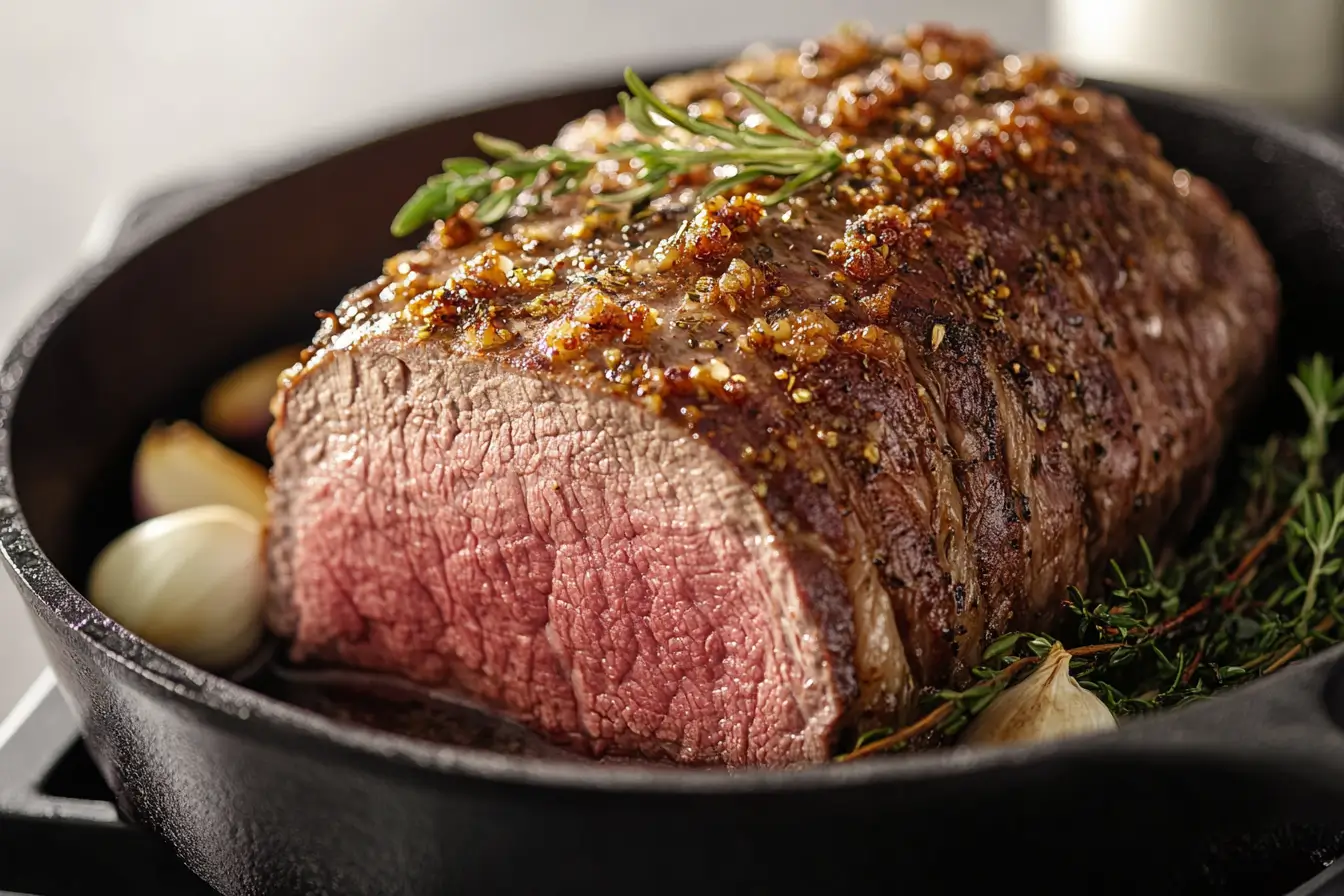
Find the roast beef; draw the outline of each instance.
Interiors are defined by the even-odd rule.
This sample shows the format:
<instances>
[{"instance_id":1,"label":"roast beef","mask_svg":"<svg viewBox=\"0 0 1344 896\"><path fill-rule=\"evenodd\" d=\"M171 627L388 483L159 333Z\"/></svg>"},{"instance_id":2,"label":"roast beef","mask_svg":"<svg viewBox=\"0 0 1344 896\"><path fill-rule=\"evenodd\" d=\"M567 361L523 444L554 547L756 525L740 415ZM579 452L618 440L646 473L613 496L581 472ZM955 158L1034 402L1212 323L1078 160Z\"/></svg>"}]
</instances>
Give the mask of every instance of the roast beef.
<instances>
[{"instance_id":1,"label":"roast beef","mask_svg":"<svg viewBox=\"0 0 1344 896\"><path fill-rule=\"evenodd\" d=\"M704 116L741 120L752 113L724 73L751 83L816 134L831 135L850 157L842 171L776 206L763 206L768 181L700 202L692 179L645 205L601 206L582 190L484 228L464 208L327 315L304 363L289 374L274 404L270 621L298 661L319 660L394 674L464 694L583 752L738 766L822 761L854 726L909 719L921 688L963 682L988 640L1006 631L1057 627L1067 586L1089 587L1112 556L1179 536L1207 497L1218 453L1269 364L1279 310L1272 264L1248 225L1207 182L1168 163L1119 99L1089 88L1042 56L1000 54L979 36L919 27L889 39L847 34L660 82L657 93ZM575 152L638 136L614 109L572 123L556 142ZM588 186L616 190L630 173L613 167Z\"/></svg>"}]
</instances>

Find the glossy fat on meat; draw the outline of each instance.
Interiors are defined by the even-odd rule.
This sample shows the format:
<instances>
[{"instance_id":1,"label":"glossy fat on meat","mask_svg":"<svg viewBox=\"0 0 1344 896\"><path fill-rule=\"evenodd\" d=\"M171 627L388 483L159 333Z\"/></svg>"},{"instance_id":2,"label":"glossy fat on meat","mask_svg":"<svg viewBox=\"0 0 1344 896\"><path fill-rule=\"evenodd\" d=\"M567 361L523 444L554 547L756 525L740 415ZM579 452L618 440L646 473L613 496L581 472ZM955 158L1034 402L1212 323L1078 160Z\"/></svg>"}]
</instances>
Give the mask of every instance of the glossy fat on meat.
<instances>
[{"instance_id":1,"label":"glossy fat on meat","mask_svg":"<svg viewBox=\"0 0 1344 896\"><path fill-rule=\"evenodd\" d=\"M574 194L484 229L464 211L340 302L274 403L270 621L298 659L326 659L458 689L580 751L728 765L785 765L823 759L846 729L910 719L922 688L964 683L986 642L1007 631L1057 627L1068 586L1094 587L1110 558L1180 538L1206 500L1218 456L1269 364L1280 307L1271 262L1247 224L1206 181L1170 165L1120 100L1086 87L1045 57L1000 54L978 36L922 28L879 40L850 34L660 82L658 92L709 117L750 115L724 73L751 82L813 132L830 136L850 155L840 173L771 208L762 204L769 182L703 201L689 181L643 208L606 207ZM579 153L636 135L611 109L572 123L558 142ZM629 170L600 171L602 189L627 187Z\"/></svg>"}]
</instances>

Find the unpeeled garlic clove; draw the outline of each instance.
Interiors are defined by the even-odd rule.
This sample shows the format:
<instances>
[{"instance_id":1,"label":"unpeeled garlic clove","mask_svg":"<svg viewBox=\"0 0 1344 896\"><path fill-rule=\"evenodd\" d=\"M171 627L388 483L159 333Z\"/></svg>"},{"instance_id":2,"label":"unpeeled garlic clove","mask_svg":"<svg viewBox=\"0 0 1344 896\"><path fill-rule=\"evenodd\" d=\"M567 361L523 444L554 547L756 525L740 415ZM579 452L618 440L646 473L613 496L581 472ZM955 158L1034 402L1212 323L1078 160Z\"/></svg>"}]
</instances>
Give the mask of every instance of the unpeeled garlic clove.
<instances>
[{"instance_id":1,"label":"unpeeled garlic clove","mask_svg":"<svg viewBox=\"0 0 1344 896\"><path fill-rule=\"evenodd\" d=\"M1027 678L999 694L969 725L959 740L960 744L983 744L1053 740L1065 737L1117 729L1113 714L1098 697L1078 684L1069 671L1070 654L1056 642L1041 663Z\"/></svg>"},{"instance_id":2,"label":"unpeeled garlic clove","mask_svg":"<svg viewBox=\"0 0 1344 896\"><path fill-rule=\"evenodd\" d=\"M178 511L143 522L112 541L96 558L89 576L88 597L98 608L131 631L164 650L203 668L222 670L241 664L257 647L263 634L263 611L267 585L261 524L251 515L234 507L213 505Z\"/></svg>"},{"instance_id":3,"label":"unpeeled garlic clove","mask_svg":"<svg viewBox=\"0 0 1344 896\"><path fill-rule=\"evenodd\" d=\"M189 422L180 421L168 426L155 425L143 437L134 461L132 484L133 503L137 518L141 520L203 505L220 504L236 507L264 522L267 518L267 472L261 465L229 449Z\"/></svg>"},{"instance_id":4,"label":"unpeeled garlic clove","mask_svg":"<svg viewBox=\"0 0 1344 896\"><path fill-rule=\"evenodd\" d=\"M206 429L221 438L232 439L257 438L264 434L272 422L270 403L278 388L277 382L280 374L300 360L301 346L290 346L264 355L242 365L220 379L209 389L202 402L202 422Z\"/></svg>"}]
</instances>

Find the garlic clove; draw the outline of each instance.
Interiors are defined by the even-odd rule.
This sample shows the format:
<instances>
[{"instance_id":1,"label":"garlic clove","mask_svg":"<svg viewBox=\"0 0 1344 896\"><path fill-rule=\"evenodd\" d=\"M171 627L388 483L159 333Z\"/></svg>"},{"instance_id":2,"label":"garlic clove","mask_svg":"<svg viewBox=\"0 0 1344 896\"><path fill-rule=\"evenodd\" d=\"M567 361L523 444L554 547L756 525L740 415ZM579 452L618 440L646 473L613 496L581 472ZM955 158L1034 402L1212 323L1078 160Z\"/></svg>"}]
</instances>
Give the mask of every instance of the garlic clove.
<instances>
[{"instance_id":1,"label":"garlic clove","mask_svg":"<svg viewBox=\"0 0 1344 896\"><path fill-rule=\"evenodd\" d=\"M156 646L206 669L228 669L245 660L257 647L263 634L263 610L267 587L261 524L251 515L231 506L209 505L178 511L143 522L119 536L103 549L92 566L87 589L90 601L114 620Z\"/></svg>"},{"instance_id":2,"label":"garlic clove","mask_svg":"<svg viewBox=\"0 0 1344 896\"><path fill-rule=\"evenodd\" d=\"M238 507L264 522L267 518L267 496L268 476L264 467L219 443L192 423L180 421L168 426L155 425L143 437L134 461L132 486L135 515L141 520L198 506L220 504Z\"/></svg>"},{"instance_id":3,"label":"garlic clove","mask_svg":"<svg viewBox=\"0 0 1344 896\"><path fill-rule=\"evenodd\" d=\"M1028 677L999 694L969 725L959 740L960 744L985 744L1042 741L1117 729L1113 714L1102 700L1079 684L1069 673L1070 654L1057 642L1041 663Z\"/></svg>"},{"instance_id":4,"label":"garlic clove","mask_svg":"<svg viewBox=\"0 0 1344 896\"><path fill-rule=\"evenodd\" d=\"M273 419L269 405L278 388L277 381L282 372L300 361L301 346L289 346L264 355L242 365L220 379L209 389L202 402L202 422L206 429L220 438L239 439L257 438L265 434Z\"/></svg>"}]
</instances>

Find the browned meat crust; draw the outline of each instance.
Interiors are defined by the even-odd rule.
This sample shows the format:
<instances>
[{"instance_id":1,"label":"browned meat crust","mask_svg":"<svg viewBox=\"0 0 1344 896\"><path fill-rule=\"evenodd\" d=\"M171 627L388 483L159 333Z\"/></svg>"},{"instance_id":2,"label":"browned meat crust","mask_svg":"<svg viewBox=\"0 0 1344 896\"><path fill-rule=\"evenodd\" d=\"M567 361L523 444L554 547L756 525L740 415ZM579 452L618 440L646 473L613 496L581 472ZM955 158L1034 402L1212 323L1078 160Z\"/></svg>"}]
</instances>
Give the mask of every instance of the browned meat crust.
<instances>
[{"instance_id":1,"label":"browned meat crust","mask_svg":"<svg viewBox=\"0 0 1344 896\"><path fill-rule=\"evenodd\" d=\"M841 713L826 729L863 715L893 718L909 712L915 687L957 680L996 634L1054 625L1066 585L1085 585L1109 557L1177 533L1207 497L1212 466L1269 359L1278 319L1277 287L1269 259L1249 227L1208 183L1167 163L1120 99L1089 89L1045 57L998 54L980 37L929 27L879 41L848 35L662 82L657 91L705 116L750 114L723 74L749 81L816 133L832 134L852 154L840 175L768 210L752 192L696 203L693 182L630 216L569 195L537 214L483 231L464 216L439 224L419 248L388 260L382 277L348 295L320 331L306 373L295 372L291 396L331 353L356 352L371 339L433 344L455 357L572 385L601 400L631 403L669 422L723 458L764 505L818 624ZM573 123L560 141L576 151L634 135L613 110ZM287 593L278 587L273 620L287 634L299 627ZM271 555L283 566L294 545L282 534ZM296 487L292 465L275 484L282 496ZM285 395L274 440L283 451Z\"/></svg>"}]
</instances>

